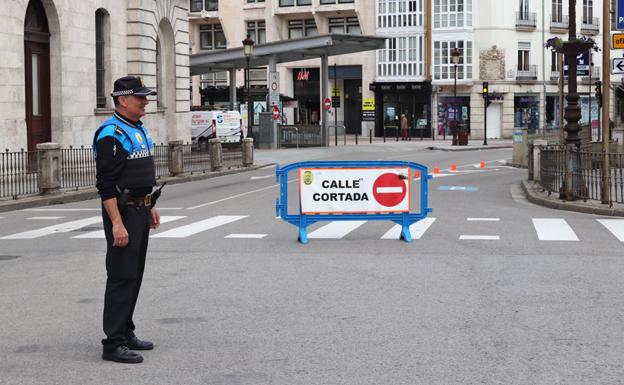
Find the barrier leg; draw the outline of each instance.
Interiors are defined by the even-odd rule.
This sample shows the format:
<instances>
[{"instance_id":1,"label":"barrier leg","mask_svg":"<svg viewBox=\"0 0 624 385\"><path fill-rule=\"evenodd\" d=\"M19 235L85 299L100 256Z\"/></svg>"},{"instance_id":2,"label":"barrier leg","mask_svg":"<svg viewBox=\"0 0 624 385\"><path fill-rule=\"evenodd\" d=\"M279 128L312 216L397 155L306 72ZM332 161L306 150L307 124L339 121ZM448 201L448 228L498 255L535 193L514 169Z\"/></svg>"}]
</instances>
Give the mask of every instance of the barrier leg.
<instances>
[{"instance_id":1,"label":"barrier leg","mask_svg":"<svg viewBox=\"0 0 624 385\"><path fill-rule=\"evenodd\" d=\"M298 241L303 244L308 244L307 233L307 222L306 217L305 215L301 215L300 219L299 228L299 232Z\"/></svg>"},{"instance_id":2,"label":"barrier leg","mask_svg":"<svg viewBox=\"0 0 624 385\"><path fill-rule=\"evenodd\" d=\"M408 243L411 243L412 241L411 233L409 227L409 221L408 214L404 214L403 217L401 234L400 239L403 240Z\"/></svg>"}]
</instances>

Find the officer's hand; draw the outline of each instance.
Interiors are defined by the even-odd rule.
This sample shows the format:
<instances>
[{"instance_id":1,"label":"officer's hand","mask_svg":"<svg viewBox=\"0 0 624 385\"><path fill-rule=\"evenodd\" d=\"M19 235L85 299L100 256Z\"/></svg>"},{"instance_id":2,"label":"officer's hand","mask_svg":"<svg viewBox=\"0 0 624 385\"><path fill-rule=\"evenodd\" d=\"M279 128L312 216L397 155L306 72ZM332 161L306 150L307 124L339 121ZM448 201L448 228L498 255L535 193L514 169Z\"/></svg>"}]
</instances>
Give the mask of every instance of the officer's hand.
<instances>
[{"instance_id":1,"label":"officer's hand","mask_svg":"<svg viewBox=\"0 0 624 385\"><path fill-rule=\"evenodd\" d=\"M125 227L122 222L121 222L117 224L113 224L112 230L114 239L113 246L118 247L123 247L127 246L129 239L127 231Z\"/></svg>"},{"instance_id":2,"label":"officer's hand","mask_svg":"<svg viewBox=\"0 0 624 385\"><path fill-rule=\"evenodd\" d=\"M160 223L160 215L156 209L154 208L153 207L150 211L151 218L150 223L150 228L152 229L156 229L159 227Z\"/></svg>"}]
</instances>

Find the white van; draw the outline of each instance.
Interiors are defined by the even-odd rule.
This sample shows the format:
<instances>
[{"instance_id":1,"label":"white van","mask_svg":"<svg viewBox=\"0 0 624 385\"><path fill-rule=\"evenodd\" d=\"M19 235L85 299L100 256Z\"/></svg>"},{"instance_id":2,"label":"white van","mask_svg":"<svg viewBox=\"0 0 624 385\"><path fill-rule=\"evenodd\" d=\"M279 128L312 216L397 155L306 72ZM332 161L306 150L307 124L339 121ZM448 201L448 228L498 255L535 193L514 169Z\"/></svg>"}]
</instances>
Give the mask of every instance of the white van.
<instances>
[{"instance_id":1,"label":"white van","mask_svg":"<svg viewBox=\"0 0 624 385\"><path fill-rule=\"evenodd\" d=\"M209 139L216 138L220 139L224 143L241 142L243 138L243 128L241 114L237 111L193 111L191 114L191 129L192 143L199 147L204 147Z\"/></svg>"}]
</instances>

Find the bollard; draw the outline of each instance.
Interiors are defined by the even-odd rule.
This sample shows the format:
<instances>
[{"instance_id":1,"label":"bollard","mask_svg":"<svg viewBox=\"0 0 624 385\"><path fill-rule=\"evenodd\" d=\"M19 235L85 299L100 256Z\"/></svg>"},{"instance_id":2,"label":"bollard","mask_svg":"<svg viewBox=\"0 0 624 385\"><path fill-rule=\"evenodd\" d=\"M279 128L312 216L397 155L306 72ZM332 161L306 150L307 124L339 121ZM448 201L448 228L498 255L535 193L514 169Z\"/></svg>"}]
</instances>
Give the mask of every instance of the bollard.
<instances>
[{"instance_id":1,"label":"bollard","mask_svg":"<svg viewBox=\"0 0 624 385\"><path fill-rule=\"evenodd\" d=\"M172 176L183 174L184 170L183 165L183 141L180 140L168 141L168 150L169 154L168 165L169 175Z\"/></svg>"},{"instance_id":2,"label":"bollard","mask_svg":"<svg viewBox=\"0 0 624 385\"><path fill-rule=\"evenodd\" d=\"M222 167L222 148L220 140L215 138L216 139L210 139L209 142L211 169L213 171L219 171Z\"/></svg>"},{"instance_id":3,"label":"bollard","mask_svg":"<svg viewBox=\"0 0 624 385\"><path fill-rule=\"evenodd\" d=\"M60 171L61 167L61 151L59 143L40 143L36 145L37 151L37 162L38 186L40 194L51 194L60 192L61 182L61 175Z\"/></svg>"},{"instance_id":4,"label":"bollard","mask_svg":"<svg viewBox=\"0 0 624 385\"><path fill-rule=\"evenodd\" d=\"M252 166L254 162L253 153L254 151L253 138L244 138L242 144L242 163L243 167L248 167Z\"/></svg>"}]
</instances>

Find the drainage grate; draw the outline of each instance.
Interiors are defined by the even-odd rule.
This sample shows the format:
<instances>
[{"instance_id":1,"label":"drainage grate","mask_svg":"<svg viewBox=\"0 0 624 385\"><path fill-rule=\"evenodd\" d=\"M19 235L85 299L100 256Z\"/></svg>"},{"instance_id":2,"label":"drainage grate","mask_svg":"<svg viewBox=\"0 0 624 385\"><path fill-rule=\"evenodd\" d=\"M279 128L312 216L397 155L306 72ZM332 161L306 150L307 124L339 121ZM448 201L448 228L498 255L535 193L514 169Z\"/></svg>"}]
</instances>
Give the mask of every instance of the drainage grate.
<instances>
[{"instance_id":1,"label":"drainage grate","mask_svg":"<svg viewBox=\"0 0 624 385\"><path fill-rule=\"evenodd\" d=\"M4 255L0 255L0 261L6 261L16 259L20 257L21 256Z\"/></svg>"}]
</instances>

